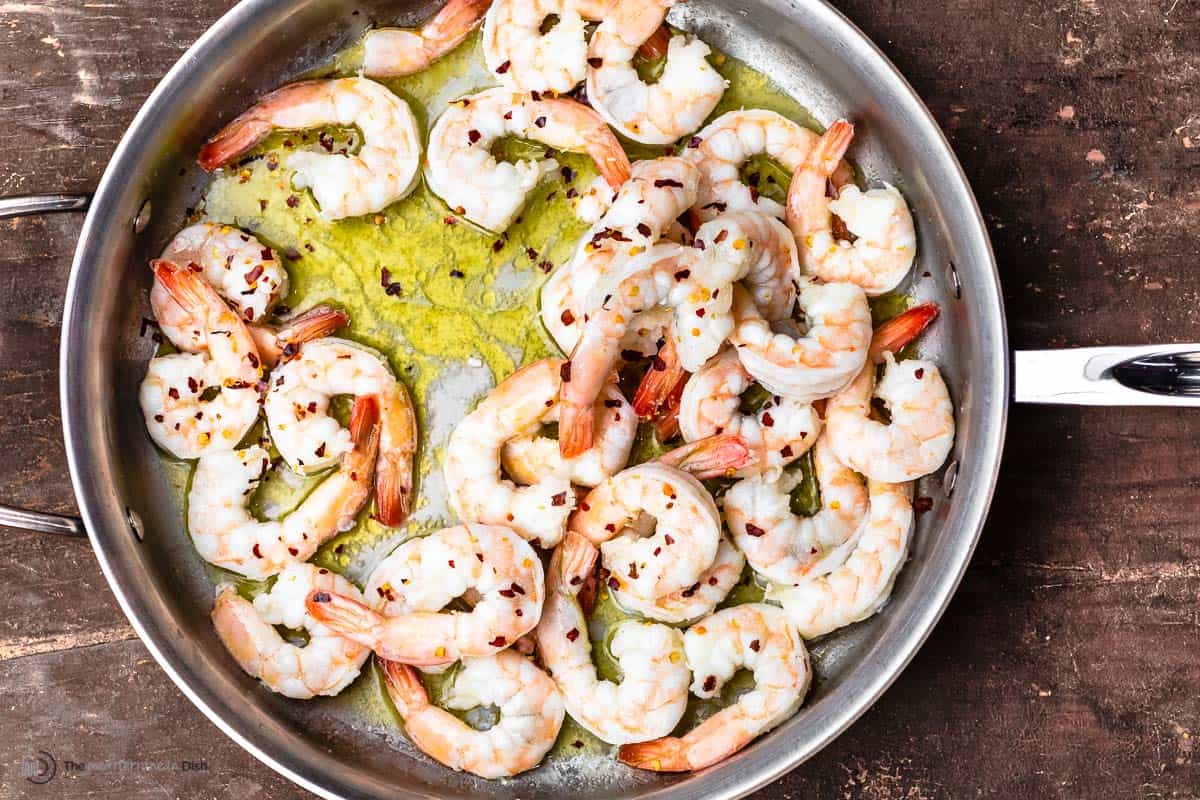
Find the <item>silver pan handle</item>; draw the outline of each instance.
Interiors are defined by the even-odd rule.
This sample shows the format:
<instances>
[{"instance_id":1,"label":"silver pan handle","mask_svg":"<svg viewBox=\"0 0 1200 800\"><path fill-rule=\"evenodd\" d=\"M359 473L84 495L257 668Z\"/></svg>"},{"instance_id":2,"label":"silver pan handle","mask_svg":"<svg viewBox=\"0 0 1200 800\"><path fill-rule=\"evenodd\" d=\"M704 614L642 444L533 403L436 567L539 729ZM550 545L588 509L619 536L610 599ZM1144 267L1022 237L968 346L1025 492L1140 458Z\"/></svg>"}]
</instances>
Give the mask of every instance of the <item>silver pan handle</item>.
<instances>
[{"instance_id":1,"label":"silver pan handle","mask_svg":"<svg viewBox=\"0 0 1200 800\"><path fill-rule=\"evenodd\" d=\"M91 201L91 195L74 195L58 194L8 197L0 198L0 219L43 214L76 211L86 211ZM0 526L72 537L84 537L86 533L81 520L75 517L38 512L0 505Z\"/></svg>"},{"instance_id":2,"label":"silver pan handle","mask_svg":"<svg viewBox=\"0 0 1200 800\"><path fill-rule=\"evenodd\" d=\"M1055 350L1016 351L1014 357L1014 398L1016 402L1054 404L1114 406L1200 406L1200 342L1158 346L1101 347Z\"/></svg>"}]
</instances>

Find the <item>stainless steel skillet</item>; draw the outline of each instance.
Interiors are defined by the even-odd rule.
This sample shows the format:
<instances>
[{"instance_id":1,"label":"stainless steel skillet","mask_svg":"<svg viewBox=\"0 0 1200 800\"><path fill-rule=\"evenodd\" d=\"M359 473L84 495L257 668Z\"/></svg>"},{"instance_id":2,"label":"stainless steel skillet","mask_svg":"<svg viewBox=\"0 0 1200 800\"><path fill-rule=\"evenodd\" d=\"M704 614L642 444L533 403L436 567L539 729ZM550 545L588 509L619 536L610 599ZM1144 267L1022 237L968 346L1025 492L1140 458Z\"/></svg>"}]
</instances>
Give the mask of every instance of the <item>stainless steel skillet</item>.
<instances>
[{"instance_id":1,"label":"stainless steel skillet","mask_svg":"<svg viewBox=\"0 0 1200 800\"><path fill-rule=\"evenodd\" d=\"M919 493L934 499L933 511L921 516L911 558L884 613L813 645L819 678L802 712L722 765L694 775L660 776L637 772L605 759L559 759L512 781L490 783L459 775L412 753L393 724L340 701L293 702L271 694L241 673L215 637L208 616L213 591L183 530L134 399L152 344L138 335L142 317L149 315L147 262L174 233L206 182L192 162L201 140L262 93L308 70L357 38L372 20L413 24L432 12L430 3L330 0L244 0L203 35L153 92L120 143L98 188L76 252L65 310L61 367L64 430L78 504L98 559L121 605L151 652L186 695L224 731L272 768L326 797L580 797L734 797L748 793L801 763L843 730L883 692L928 635L963 573L985 518L998 468L1008 399L1008 356L998 279L982 220L956 159L918 98L875 47L833 9L819 0L761 0L739 5L693 0L674 9L670 21L768 74L824 122L845 115L862 131L852 155L869 180L898 184L913 206L919 229L919 256L910 291L940 304L944 314L922 346L941 365L959 407L958 438L947 468L924 482ZM35 517L12 521L29 525L52 519Z\"/></svg>"}]
</instances>

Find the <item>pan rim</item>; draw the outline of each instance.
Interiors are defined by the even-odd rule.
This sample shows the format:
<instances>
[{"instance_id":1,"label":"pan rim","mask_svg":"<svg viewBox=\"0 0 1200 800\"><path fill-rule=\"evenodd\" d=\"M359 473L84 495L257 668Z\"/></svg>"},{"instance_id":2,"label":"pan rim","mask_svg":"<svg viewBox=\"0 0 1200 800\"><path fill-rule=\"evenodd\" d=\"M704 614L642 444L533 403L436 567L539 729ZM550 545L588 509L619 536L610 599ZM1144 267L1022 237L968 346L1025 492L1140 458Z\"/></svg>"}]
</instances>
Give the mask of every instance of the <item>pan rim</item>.
<instances>
[{"instance_id":1,"label":"pan rim","mask_svg":"<svg viewBox=\"0 0 1200 800\"><path fill-rule=\"evenodd\" d=\"M957 569L939 576L896 643L864 691L831 716L819 736L811 737L804 747L779 753L707 796L718 798L738 798L762 787L804 762L837 738L878 700L916 655L943 614L964 575L983 529L997 482L1007 423L1009 388L1007 332L998 271L984 219L962 168L943 132L910 84L876 45L858 27L825 0L791 0L791 9L830 29L888 85L884 89L907 105L906 114L921 126L913 136L932 145L954 179L951 186L942 187L968 219L971 229L964 234L978 258L979 277L973 287L985 307L983 340L992 346L976 369L989 373L986 382L994 391L984 398L990 410L972 454L979 477L978 495L968 506L965 522L970 535L957 534L951 559ZM91 466L97 456L77 433L86 426L71 343L87 335L81 287L88 260L87 246L97 233L113 224L113 200L122 182L122 166L156 106L197 62L214 56L209 51L229 32L280 0L241 0L207 29L162 78L140 108L111 157L95 193L95 200L82 228L68 281L59 364L62 420L69 469L79 509L100 567L125 616L153 657L183 694L219 729L250 754L292 782L321 797L338 800L342 795L282 762L224 717L223 712L207 701L185 675L181 658L161 631L148 629L135 603L135 593L121 581L98 532L111 513L102 508L101 493L113 488L96 482ZM651 790L644 796L663 798L690 795L697 787L691 780ZM699 774L712 777L724 771L721 764Z\"/></svg>"}]
</instances>

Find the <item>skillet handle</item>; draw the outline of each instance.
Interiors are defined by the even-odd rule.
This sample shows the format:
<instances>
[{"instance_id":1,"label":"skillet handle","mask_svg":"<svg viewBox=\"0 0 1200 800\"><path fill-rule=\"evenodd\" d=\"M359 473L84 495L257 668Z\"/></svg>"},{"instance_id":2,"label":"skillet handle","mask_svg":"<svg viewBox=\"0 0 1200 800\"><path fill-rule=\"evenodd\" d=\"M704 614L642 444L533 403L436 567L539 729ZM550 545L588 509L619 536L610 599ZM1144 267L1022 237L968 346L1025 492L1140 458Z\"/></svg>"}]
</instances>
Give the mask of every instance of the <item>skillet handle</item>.
<instances>
[{"instance_id":1,"label":"skillet handle","mask_svg":"<svg viewBox=\"0 0 1200 800\"><path fill-rule=\"evenodd\" d=\"M85 537L86 533L81 519L77 517L30 511L0 504L0 527L6 527L70 537Z\"/></svg>"},{"instance_id":2,"label":"skillet handle","mask_svg":"<svg viewBox=\"0 0 1200 800\"><path fill-rule=\"evenodd\" d=\"M0 527L6 527L72 537L85 537L86 533L81 518L30 511L0 504ZM86 211L91 202L91 195L74 195L59 194L5 197L0 198L0 219L73 211Z\"/></svg>"},{"instance_id":3,"label":"skillet handle","mask_svg":"<svg viewBox=\"0 0 1200 800\"><path fill-rule=\"evenodd\" d=\"M1200 407L1200 342L1160 346L1102 347L1055 350L1017 351L1014 356L1014 398L1015 402L1103 406L1161 406Z\"/></svg>"},{"instance_id":4,"label":"skillet handle","mask_svg":"<svg viewBox=\"0 0 1200 800\"><path fill-rule=\"evenodd\" d=\"M54 213L76 211L86 211L91 201L91 195L73 195L60 194L56 195L40 195L0 197L0 219Z\"/></svg>"}]
</instances>

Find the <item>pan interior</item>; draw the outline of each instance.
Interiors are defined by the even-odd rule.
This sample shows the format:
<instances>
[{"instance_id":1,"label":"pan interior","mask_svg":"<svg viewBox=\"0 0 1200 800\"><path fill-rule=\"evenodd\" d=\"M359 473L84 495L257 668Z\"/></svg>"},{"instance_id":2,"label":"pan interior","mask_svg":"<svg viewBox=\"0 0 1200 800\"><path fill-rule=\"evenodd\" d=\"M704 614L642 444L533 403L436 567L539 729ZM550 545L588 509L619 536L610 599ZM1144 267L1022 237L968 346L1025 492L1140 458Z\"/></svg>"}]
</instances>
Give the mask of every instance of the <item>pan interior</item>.
<instances>
[{"instance_id":1,"label":"pan interior","mask_svg":"<svg viewBox=\"0 0 1200 800\"><path fill-rule=\"evenodd\" d=\"M77 493L103 567L132 621L171 676L222 728L274 767L325 796L557 797L568 791L582 799L665 795L722 797L744 793L815 752L863 710L897 673L934 623L969 558L991 491L1003 428L1006 348L995 274L986 237L956 163L919 103L870 47L836 13L821 3L768 0L742 7L697 0L676 7L669 20L769 76L824 123L845 115L860 129L852 156L868 182L891 181L909 198L918 227L918 252L910 294L941 306L943 319L922 342L921 352L939 363L958 408L958 437L947 470L921 481L917 494L934 498L933 511L920 517L909 564L902 573L889 606L879 615L812 645L820 671L801 713L722 765L697 775L661 776L625 768L604 755L557 760L513 780L488 782L447 770L414 752L382 710L385 701L378 692L359 692L361 706L334 701L292 701L272 694L241 673L217 640L208 617L214 590L184 531L156 453L145 434L135 396L154 344L141 334L143 318L149 317L147 260L158 253L196 202L208 180L191 161L203 138L262 93L324 63L373 24L414 24L437 10L430 4L384 2L355 5L333 0L246 0L209 31L156 90L118 149L85 228L70 286L63 356L64 418ZM132 535L129 516L139 520L144 540ZM139 212L150 223L134 233Z\"/></svg>"}]
</instances>

